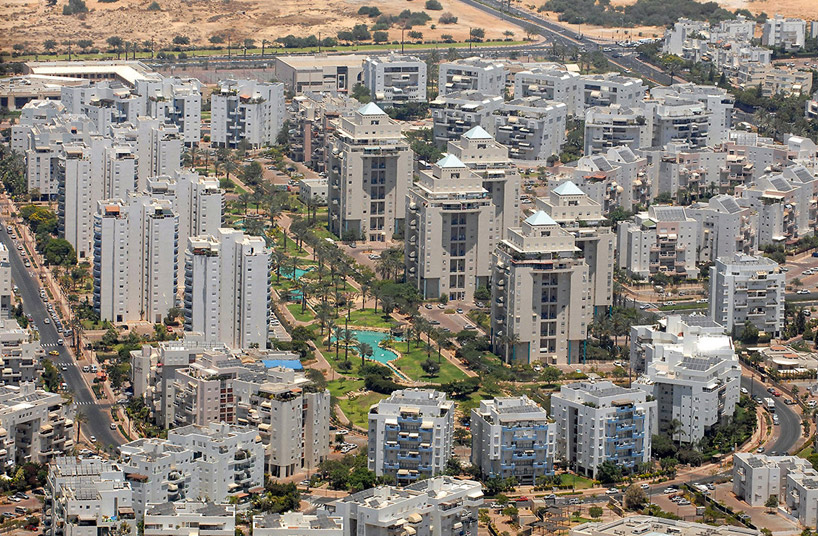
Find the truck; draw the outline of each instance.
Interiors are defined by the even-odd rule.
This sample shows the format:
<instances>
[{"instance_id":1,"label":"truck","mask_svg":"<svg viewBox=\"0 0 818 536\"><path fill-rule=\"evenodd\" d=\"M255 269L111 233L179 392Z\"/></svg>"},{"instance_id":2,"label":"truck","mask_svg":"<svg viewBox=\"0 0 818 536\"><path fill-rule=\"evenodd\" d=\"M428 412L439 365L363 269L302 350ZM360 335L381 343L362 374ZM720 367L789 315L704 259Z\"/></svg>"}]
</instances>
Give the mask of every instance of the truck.
<instances>
[{"instance_id":1,"label":"truck","mask_svg":"<svg viewBox=\"0 0 818 536\"><path fill-rule=\"evenodd\" d=\"M775 403L773 399L768 397L764 399L764 403L765 407L769 412L774 413L775 411Z\"/></svg>"}]
</instances>

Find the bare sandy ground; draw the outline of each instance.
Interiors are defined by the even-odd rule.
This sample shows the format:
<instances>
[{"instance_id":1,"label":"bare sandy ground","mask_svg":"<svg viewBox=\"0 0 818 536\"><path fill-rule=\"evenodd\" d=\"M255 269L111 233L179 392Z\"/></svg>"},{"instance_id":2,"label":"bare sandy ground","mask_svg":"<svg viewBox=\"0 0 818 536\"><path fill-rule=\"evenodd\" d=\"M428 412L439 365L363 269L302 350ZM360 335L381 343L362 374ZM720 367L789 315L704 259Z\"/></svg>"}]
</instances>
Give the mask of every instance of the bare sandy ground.
<instances>
[{"instance_id":1,"label":"bare sandy ground","mask_svg":"<svg viewBox=\"0 0 818 536\"><path fill-rule=\"evenodd\" d=\"M743 8L747 9L752 13L758 14L764 12L771 16L778 13L784 16L803 18L807 20L814 20L818 19L818 0L714 0L723 7L732 11L736 9ZM629 5L635 3L636 0L612 0L611 5Z\"/></svg>"},{"instance_id":2,"label":"bare sandy ground","mask_svg":"<svg viewBox=\"0 0 818 536\"><path fill-rule=\"evenodd\" d=\"M406 8L415 11L424 10L425 0L157 0L162 11L147 11L152 0L119 0L113 3L102 3L95 0L85 0L90 13L65 17L61 11L68 0L58 0L57 6L49 7L44 0L0 0L0 48L8 51L15 42L24 44L32 51L42 51L45 39L56 39L60 50L68 48L61 43L68 40L92 39L96 47L106 48L105 40L111 36L119 36L125 41L142 43L153 39L157 46L168 46L176 34L189 37L192 45L207 45L210 36L221 35L235 43L250 38L259 46L263 38L269 41L291 34L298 36L318 35L335 36L337 32L363 22L372 25L374 20L357 14L358 9L365 5L377 6L384 14L395 15ZM424 40L439 39L445 33L460 41L467 39L469 28L484 28L487 39L503 39L506 31L513 31L517 40L524 37L523 31L515 25L454 0L440 0L443 11L425 10L433 19L425 26L413 29L422 32ZM438 22L440 14L450 12L459 18L457 25L443 25ZM390 40L400 40L400 29L390 29Z\"/></svg>"}]
</instances>

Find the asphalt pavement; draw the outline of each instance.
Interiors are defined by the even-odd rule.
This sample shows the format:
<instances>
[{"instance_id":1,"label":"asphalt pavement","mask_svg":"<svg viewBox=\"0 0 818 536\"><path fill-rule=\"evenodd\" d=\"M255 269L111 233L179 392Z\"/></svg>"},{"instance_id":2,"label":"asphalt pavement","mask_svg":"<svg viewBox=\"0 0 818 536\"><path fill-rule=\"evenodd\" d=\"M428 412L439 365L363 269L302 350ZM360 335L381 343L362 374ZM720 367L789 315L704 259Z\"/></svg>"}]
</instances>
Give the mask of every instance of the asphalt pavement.
<instances>
[{"instance_id":1,"label":"asphalt pavement","mask_svg":"<svg viewBox=\"0 0 818 536\"><path fill-rule=\"evenodd\" d=\"M779 418L780 424L776 426L779 433L779 437L773 444L766 447L767 452L774 452L784 454L789 453L795 446L802 434L801 421L800 416L787 405L783 403L783 397L775 397L767 392L767 386L756 380L742 375L741 386L749 391L751 396L761 396L763 399L768 397L773 399L775 403L775 411Z\"/></svg>"},{"instance_id":2,"label":"asphalt pavement","mask_svg":"<svg viewBox=\"0 0 818 536\"><path fill-rule=\"evenodd\" d=\"M22 300L25 314L30 314L39 330L41 344L47 352L57 350L60 356L50 357L57 367L66 364L66 370L62 371L63 380L73 394L73 405L86 416L86 421L80 424L81 430L86 436L93 435L104 448L109 445L118 446L126 441L117 431L109 429L112 422L109 404L98 404L95 396L83 380L81 370L77 365L67 347L58 345L58 340L63 336L57 332L53 322L46 324L45 319L49 317L46 307L40 297L40 284L38 278L31 274L21 258L20 253L6 231L5 223L0 233L0 240L9 250L12 280L19 290L19 296Z\"/></svg>"}]
</instances>

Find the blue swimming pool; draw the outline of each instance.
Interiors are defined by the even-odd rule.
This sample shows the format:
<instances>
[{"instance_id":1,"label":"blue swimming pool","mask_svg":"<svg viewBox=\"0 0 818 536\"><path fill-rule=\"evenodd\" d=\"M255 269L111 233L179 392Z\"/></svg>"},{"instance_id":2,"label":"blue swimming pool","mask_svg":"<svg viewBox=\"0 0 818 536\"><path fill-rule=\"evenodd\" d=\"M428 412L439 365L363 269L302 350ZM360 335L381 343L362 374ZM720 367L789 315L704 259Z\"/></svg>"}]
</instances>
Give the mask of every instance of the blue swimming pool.
<instances>
[{"instance_id":1,"label":"blue swimming pool","mask_svg":"<svg viewBox=\"0 0 818 536\"><path fill-rule=\"evenodd\" d=\"M364 342L370 345L373 349L372 359L380 363L385 364L398 358L398 354L388 348L384 348L379 346L381 342L389 337L389 333L369 330L352 330L359 342ZM394 340L401 341L401 337L393 337Z\"/></svg>"},{"instance_id":2,"label":"blue swimming pool","mask_svg":"<svg viewBox=\"0 0 818 536\"><path fill-rule=\"evenodd\" d=\"M299 279L304 275L312 270L312 268L306 270L299 268L295 268L295 280ZM281 271L281 275L289 279L292 279L291 274L292 276L292 271L283 269Z\"/></svg>"}]
</instances>

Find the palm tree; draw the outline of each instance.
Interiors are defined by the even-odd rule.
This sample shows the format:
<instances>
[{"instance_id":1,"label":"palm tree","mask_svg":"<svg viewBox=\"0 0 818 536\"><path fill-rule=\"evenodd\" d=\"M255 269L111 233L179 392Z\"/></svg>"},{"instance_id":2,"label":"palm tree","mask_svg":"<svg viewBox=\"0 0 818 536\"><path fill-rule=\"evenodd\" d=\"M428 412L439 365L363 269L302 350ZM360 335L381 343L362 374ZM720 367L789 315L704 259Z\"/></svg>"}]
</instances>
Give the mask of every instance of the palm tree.
<instances>
[{"instance_id":1,"label":"palm tree","mask_svg":"<svg viewBox=\"0 0 818 536\"><path fill-rule=\"evenodd\" d=\"M335 356L336 362L339 358L339 350L340 342L344 335L345 329L341 326L336 325L333 329L333 336L335 340Z\"/></svg>"},{"instance_id":2,"label":"palm tree","mask_svg":"<svg viewBox=\"0 0 818 536\"><path fill-rule=\"evenodd\" d=\"M226 178L229 182L231 172L235 172L238 168L238 165L232 160L227 160L223 162L223 167L226 173Z\"/></svg>"},{"instance_id":3,"label":"palm tree","mask_svg":"<svg viewBox=\"0 0 818 536\"><path fill-rule=\"evenodd\" d=\"M358 342L357 347L358 351L361 356L362 362L362 368L365 364L365 360L373 355L374 351L371 345L367 343L363 342Z\"/></svg>"},{"instance_id":4,"label":"palm tree","mask_svg":"<svg viewBox=\"0 0 818 536\"><path fill-rule=\"evenodd\" d=\"M328 334L326 342L327 342L327 350L331 350L333 335L334 331L339 327L331 317L327 322L326 326L327 334Z\"/></svg>"},{"instance_id":5,"label":"palm tree","mask_svg":"<svg viewBox=\"0 0 818 536\"><path fill-rule=\"evenodd\" d=\"M76 426L77 440L78 444L81 436L81 424L87 422L87 417L83 411L78 410L75 415L74 421Z\"/></svg>"},{"instance_id":6,"label":"palm tree","mask_svg":"<svg viewBox=\"0 0 818 536\"><path fill-rule=\"evenodd\" d=\"M246 217L248 211L248 207L250 203L251 199L251 195L247 192L242 192L238 197L238 201L243 207L243 212Z\"/></svg>"},{"instance_id":7,"label":"palm tree","mask_svg":"<svg viewBox=\"0 0 818 536\"><path fill-rule=\"evenodd\" d=\"M443 345L449 345L452 336L448 332L441 329L436 329L434 334L436 342L438 346L438 364L440 364L442 360L441 350Z\"/></svg>"},{"instance_id":8,"label":"palm tree","mask_svg":"<svg viewBox=\"0 0 818 536\"><path fill-rule=\"evenodd\" d=\"M350 346L355 346L358 342L356 334L352 330L348 329L343 329L343 337L345 348L345 362L349 361L348 357L348 353Z\"/></svg>"},{"instance_id":9,"label":"palm tree","mask_svg":"<svg viewBox=\"0 0 818 536\"><path fill-rule=\"evenodd\" d=\"M359 284L360 289L361 293L362 303L361 310L366 310L365 303L368 295L369 295L371 287L370 283L365 280Z\"/></svg>"},{"instance_id":10,"label":"palm tree","mask_svg":"<svg viewBox=\"0 0 818 536\"><path fill-rule=\"evenodd\" d=\"M519 337L513 332L509 331L509 333L504 336L503 339L505 347L505 355L507 362L513 364L516 359L516 345L520 343ZM511 355L509 355L509 347L511 350Z\"/></svg>"},{"instance_id":11,"label":"palm tree","mask_svg":"<svg viewBox=\"0 0 818 536\"><path fill-rule=\"evenodd\" d=\"M328 324L331 319L332 319L333 313L330 305L325 302L321 302L316 309L316 314L320 324L321 332L321 336L323 337L325 328Z\"/></svg>"},{"instance_id":12,"label":"palm tree","mask_svg":"<svg viewBox=\"0 0 818 536\"><path fill-rule=\"evenodd\" d=\"M276 283L280 283L281 267L287 263L289 258L286 253L278 249L273 249L271 255L272 264L275 268L276 276Z\"/></svg>"}]
</instances>

